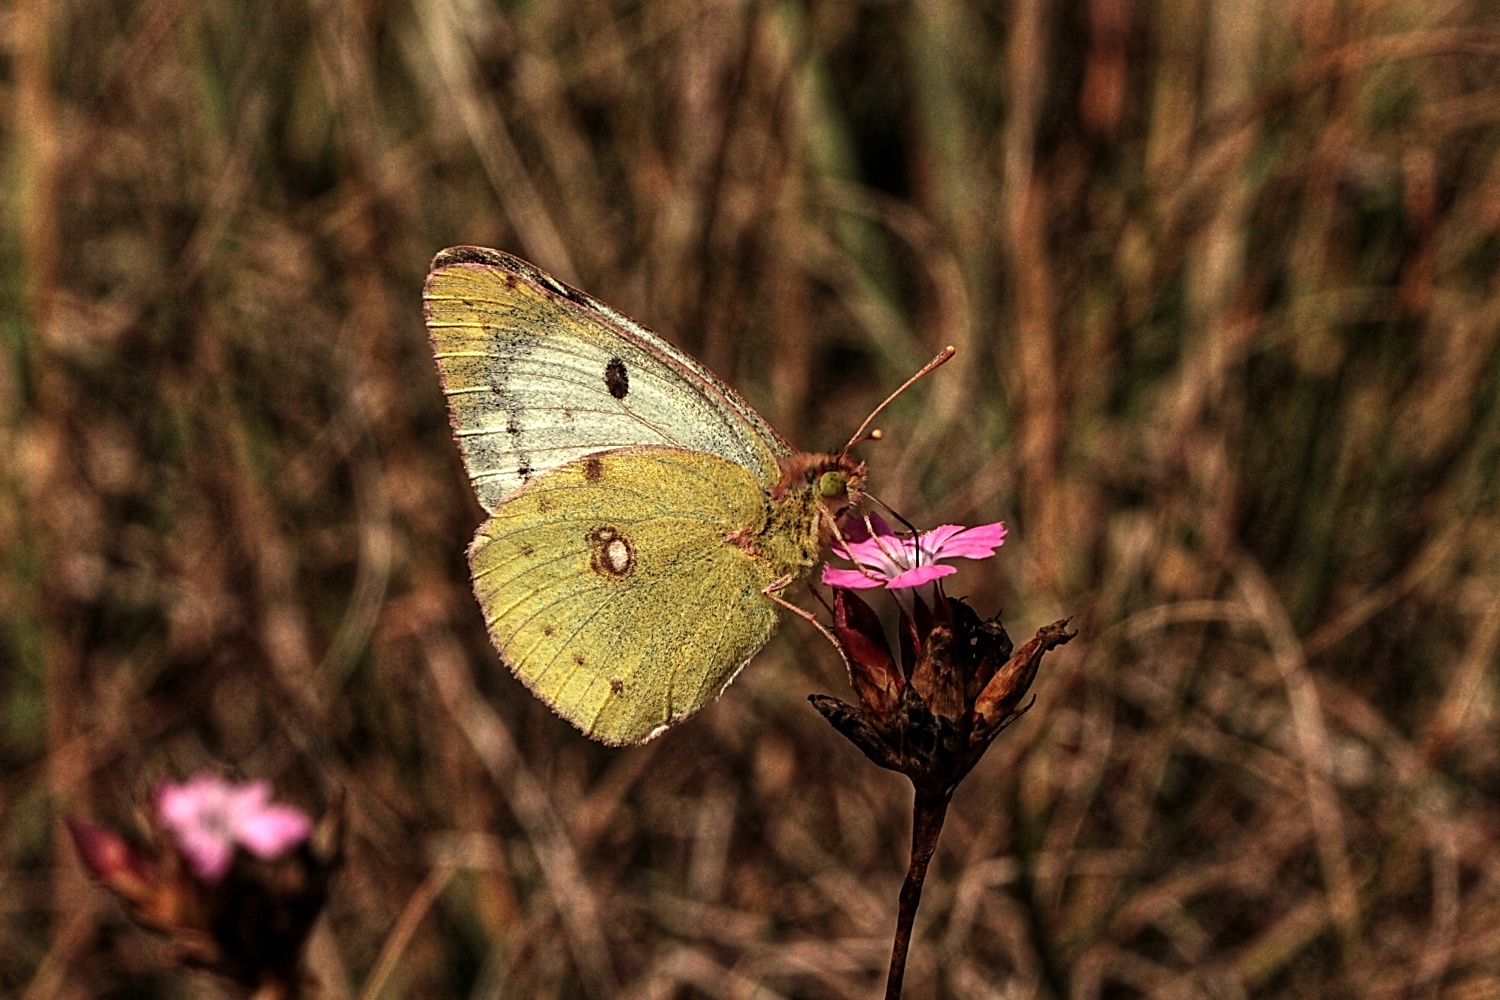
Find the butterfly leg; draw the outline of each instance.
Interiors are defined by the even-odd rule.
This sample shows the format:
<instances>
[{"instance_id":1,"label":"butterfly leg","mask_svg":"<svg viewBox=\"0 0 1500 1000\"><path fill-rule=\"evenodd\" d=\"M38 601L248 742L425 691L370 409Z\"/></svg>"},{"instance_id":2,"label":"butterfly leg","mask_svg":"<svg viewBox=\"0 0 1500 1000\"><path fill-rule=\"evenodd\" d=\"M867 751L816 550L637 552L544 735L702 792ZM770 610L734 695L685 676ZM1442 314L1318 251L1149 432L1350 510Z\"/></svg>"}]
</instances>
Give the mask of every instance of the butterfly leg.
<instances>
[{"instance_id":1,"label":"butterfly leg","mask_svg":"<svg viewBox=\"0 0 1500 1000\"><path fill-rule=\"evenodd\" d=\"M842 648L831 631L812 614L780 597L778 591L783 590L794 582L796 578L789 575L774 581L762 590L764 596L813 625L833 646L847 665L847 659Z\"/></svg>"},{"instance_id":2,"label":"butterfly leg","mask_svg":"<svg viewBox=\"0 0 1500 1000\"><path fill-rule=\"evenodd\" d=\"M781 577L774 581L763 589L762 593L766 596L771 597L775 600L773 595L787 588L795 581L796 577L790 574Z\"/></svg>"},{"instance_id":3,"label":"butterfly leg","mask_svg":"<svg viewBox=\"0 0 1500 1000\"><path fill-rule=\"evenodd\" d=\"M853 556L849 543L843 534L837 522L837 518L828 512L827 508L821 508L821 512L838 544L850 560L860 572L871 579L883 583L884 579L870 569ZM873 527L870 521L869 516L866 512L863 516L870 537L877 537ZM903 524L906 519L902 518Z\"/></svg>"}]
</instances>

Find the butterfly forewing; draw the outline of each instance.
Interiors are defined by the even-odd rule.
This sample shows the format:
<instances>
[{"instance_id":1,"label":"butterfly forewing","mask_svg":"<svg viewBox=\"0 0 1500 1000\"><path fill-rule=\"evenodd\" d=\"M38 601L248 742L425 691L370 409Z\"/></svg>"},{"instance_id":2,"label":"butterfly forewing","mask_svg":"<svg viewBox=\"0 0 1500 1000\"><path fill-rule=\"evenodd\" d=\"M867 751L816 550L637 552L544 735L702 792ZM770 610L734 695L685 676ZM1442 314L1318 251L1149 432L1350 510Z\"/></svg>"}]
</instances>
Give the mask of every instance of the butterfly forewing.
<instances>
[{"instance_id":1,"label":"butterfly forewing","mask_svg":"<svg viewBox=\"0 0 1500 1000\"><path fill-rule=\"evenodd\" d=\"M776 629L776 608L762 592L772 581L773 570L735 541L761 530L766 516L761 487L744 467L703 452L645 447L594 455L553 470L512 494L479 530L469 556L477 594L495 644L515 674L550 706L590 736L614 744L642 742L711 701Z\"/></svg>"},{"instance_id":2,"label":"butterfly forewing","mask_svg":"<svg viewBox=\"0 0 1500 1000\"><path fill-rule=\"evenodd\" d=\"M620 314L513 257L492 250L457 248L438 254L425 291L427 321L459 443L480 504L493 513L508 492L550 470L599 451L638 445L667 445L710 453L746 469L761 488L768 488L780 478L779 460L791 450L747 403L694 360Z\"/></svg>"}]
</instances>

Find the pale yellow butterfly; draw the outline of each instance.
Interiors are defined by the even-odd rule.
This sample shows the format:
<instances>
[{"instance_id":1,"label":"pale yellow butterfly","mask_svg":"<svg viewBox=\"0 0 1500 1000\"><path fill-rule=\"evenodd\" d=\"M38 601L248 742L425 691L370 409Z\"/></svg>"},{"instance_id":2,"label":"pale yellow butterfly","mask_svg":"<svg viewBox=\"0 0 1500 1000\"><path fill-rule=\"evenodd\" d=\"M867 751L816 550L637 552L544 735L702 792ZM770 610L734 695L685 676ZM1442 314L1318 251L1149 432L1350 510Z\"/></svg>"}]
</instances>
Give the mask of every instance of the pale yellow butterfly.
<instances>
[{"instance_id":1,"label":"pale yellow butterfly","mask_svg":"<svg viewBox=\"0 0 1500 1000\"><path fill-rule=\"evenodd\" d=\"M643 743L713 700L772 635L778 620L776 591L805 576L818 560L837 516L859 498L866 467L846 455L797 453L749 404L696 360L618 312L513 256L489 249L459 246L437 254L424 291L426 318L454 429L474 490L488 515L468 551L475 591L497 650L518 679L555 711L590 737L612 744Z\"/></svg>"}]
</instances>

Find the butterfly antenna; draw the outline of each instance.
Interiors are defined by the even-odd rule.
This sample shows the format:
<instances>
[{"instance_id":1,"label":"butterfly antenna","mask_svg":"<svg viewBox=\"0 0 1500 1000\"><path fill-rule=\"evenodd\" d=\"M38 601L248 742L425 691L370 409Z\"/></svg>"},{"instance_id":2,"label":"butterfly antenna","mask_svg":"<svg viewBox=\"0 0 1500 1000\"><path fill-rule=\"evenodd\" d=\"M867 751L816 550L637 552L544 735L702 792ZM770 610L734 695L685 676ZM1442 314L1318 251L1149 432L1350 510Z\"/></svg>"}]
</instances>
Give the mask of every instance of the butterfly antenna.
<instances>
[{"instance_id":1,"label":"butterfly antenna","mask_svg":"<svg viewBox=\"0 0 1500 1000\"><path fill-rule=\"evenodd\" d=\"M866 436L866 430L878 415L892 402L917 381L945 363L955 355L956 349L950 345L941 352L904 383L871 412L838 455L842 459L852 447L866 439L879 439L880 435L878 429Z\"/></svg>"},{"instance_id":2,"label":"butterfly antenna","mask_svg":"<svg viewBox=\"0 0 1500 1000\"><path fill-rule=\"evenodd\" d=\"M834 609L818 588L813 586L809 585L808 590L829 614L832 618L834 614Z\"/></svg>"},{"instance_id":3,"label":"butterfly antenna","mask_svg":"<svg viewBox=\"0 0 1500 1000\"><path fill-rule=\"evenodd\" d=\"M867 490L863 493L885 510L915 535L921 533L904 515L872 493Z\"/></svg>"}]
</instances>

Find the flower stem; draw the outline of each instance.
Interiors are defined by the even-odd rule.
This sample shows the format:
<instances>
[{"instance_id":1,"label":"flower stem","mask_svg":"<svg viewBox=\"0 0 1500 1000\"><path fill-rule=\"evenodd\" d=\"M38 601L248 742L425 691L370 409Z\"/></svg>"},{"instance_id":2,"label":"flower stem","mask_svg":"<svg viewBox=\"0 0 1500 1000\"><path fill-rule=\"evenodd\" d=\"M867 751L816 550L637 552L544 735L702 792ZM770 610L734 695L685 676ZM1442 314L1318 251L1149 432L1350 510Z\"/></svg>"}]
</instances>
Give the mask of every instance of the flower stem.
<instances>
[{"instance_id":1,"label":"flower stem","mask_svg":"<svg viewBox=\"0 0 1500 1000\"><path fill-rule=\"evenodd\" d=\"M886 1000L900 1000L909 944L925 878L943 825L951 794L924 794L919 790L914 798L913 829L909 869L899 895L897 924L893 945L885 996Z\"/></svg>"}]
</instances>

